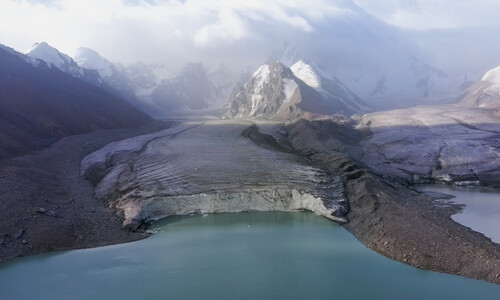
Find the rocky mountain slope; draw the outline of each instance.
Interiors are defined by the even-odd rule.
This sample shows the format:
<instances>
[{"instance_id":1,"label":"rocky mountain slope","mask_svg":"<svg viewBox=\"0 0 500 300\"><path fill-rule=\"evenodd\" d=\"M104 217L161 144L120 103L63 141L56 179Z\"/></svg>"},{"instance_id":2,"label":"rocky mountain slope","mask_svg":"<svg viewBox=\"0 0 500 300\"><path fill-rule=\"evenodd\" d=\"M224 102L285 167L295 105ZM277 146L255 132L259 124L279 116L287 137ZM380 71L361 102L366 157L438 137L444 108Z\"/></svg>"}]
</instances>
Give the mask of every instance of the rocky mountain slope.
<instances>
[{"instance_id":1,"label":"rocky mountain slope","mask_svg":"<svg viewBox=\"0 0 500 300\"><path fill-rule=\"evenodd\" d=\"M473 84L468 88L464 98L460 101L459 105L465 107L475 107L488 109L492 111L495 116L500 118L500 65L484 74L484 76L478 81Z\"/></svg>"},{"instance_id":2,"label":"rocky mountain slope","mask_svg":"<svg viewBox=\"0 0 500 300\"><path fill-rule=\"evenodd\" d=\"M149 118L116 96L97 86L90 84L40 60L24 55L2 45L0 49L0 102L1 108L0 113L0 138L3 142L0 146L0 158L28 152L48 145L65 136L93 131L99 129L125 127L132 127L149 122Z\"/></svg>"},{"instance_id":3,"label":"rocky mountain slope","mask_svg":"<svg viewBox=\"0 0 500 300\"><path fill-rule=\"evenodd\" d=\"M233 96L225 116L229 118L252 118L265 119L288 120L296 118L302 115L315 114L329 115L338 114L350 115L361 112L367 108L361 100L339 81L328 76L302 61L300 61L289 69L279 62L262 65L252 76Z\"/></svg>"}]
</instances>

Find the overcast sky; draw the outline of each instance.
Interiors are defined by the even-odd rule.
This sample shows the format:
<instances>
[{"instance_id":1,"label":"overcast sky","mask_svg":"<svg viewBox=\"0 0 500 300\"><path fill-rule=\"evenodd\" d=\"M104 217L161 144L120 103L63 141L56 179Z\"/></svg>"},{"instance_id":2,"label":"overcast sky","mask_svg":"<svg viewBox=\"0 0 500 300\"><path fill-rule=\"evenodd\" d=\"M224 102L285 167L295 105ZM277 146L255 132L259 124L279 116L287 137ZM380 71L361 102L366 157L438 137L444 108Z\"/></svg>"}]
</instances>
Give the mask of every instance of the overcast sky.
<instances>
[{"instance_id":1,"label":"overcast sky","mask_svg":"<svg viewBox=\"0 0 500 300\"><path fill-rule=\"evenodd\" d=\"M478 72L500 63L500 41L496 37L500 29L500 1L494 0L256 0L249 1L219 0L202 1L128 0L0 0L0 42L24 53L34 42L45 41L61 51L70 54L81 45L96 50L112 61L128 64L141 60L147 63L164 63L176 66L188 61L228 61L255 64L268 57L270 53L288 43L307 53L325 56L330 60L343 59L350 54L371 59L396 48L410 49L418 56L443 68L459 72L467 71Z\"/></svg>"}]
</instances>

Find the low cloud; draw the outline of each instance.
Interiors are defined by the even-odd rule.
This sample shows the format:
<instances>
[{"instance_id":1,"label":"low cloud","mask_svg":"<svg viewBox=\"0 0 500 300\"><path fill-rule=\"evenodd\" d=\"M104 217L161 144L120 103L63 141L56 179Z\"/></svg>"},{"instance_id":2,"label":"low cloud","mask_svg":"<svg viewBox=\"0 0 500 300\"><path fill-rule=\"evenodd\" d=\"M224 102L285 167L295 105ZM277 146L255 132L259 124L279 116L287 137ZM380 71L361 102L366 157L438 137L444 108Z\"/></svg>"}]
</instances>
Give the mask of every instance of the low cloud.
<instances>
[{"instance_id":1,"label":"low cloud","mask_svg":"<svg viewBox=\"0 0 500 300\"><path fill-rule=\"evenodd\" d=\"M371 14L385 21L390 24L403 28L418 30L437 29L451 29L471 27L479 27L500 26L500 21L498 14L500 7L500 2L496 0L462 0L458 1L454 0L388 0L384 1L362 0L352 0L359 6Z\"/></svg>"},{"instance_id":2,"label":"low cloud","mask_svg":"<svg viewBox=\"0 0 500 300\"><path fill-rule=\"evenodd\" d=\"M164 63L175 69L190 61L201 61L209 65L216 65L220 62L233 65L235 69L259 64L266 60L272 52L283 47L285 43L298 49L302 55L316 60L336 74L342 74L360 65L375 72L385 68L392 68L411 54L448 71L480 73L488 66L492 67L499 63L500 43L491 42L491 34L474 34L474 32L499 32L500 20L495 16L500 9L500 2L493 0L472 1L436 0L389 0L385 1L359 0L261 0L245 1L223 0L169 0L56 0L52 1L30 0L0 0L0 42L24 53L34 42L45 41L69 55L77 48L82 46L94 49L112 61L128 64L141 60L146 63ZM469 55L460 57L460 48ZM467 43L472 37L474 45Z\"/></svg>"},{"instance_id":3,"label":"low cloud","mask_svg":"<svg viewBox=\"0 0 500 300\"><path fill-rule=\"evenodd\" d=\"M249 35L248 29L241 17L231 9L224 8L220 10L218 18L215 23L206 25L204 26L196 32L193 38L195 45L203 47L207 46L211 47L229 44L242 39Z\"/></svg>"}]
</instances>

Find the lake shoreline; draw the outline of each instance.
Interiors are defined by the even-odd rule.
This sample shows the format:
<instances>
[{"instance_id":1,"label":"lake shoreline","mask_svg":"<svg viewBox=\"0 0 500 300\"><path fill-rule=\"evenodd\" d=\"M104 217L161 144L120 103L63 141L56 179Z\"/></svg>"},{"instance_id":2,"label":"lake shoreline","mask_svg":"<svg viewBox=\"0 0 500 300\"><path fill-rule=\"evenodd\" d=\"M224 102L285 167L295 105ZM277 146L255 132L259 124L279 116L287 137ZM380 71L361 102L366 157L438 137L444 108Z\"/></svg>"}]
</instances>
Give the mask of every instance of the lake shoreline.
<instances>
[{"instance_id":1,"label":"lake shoreline","mask_svg":"<svg viewBox=\"0 0 500 300\"><path fill-rule=\"evenodd\" d=\"M104 203L96 200L94 194L94 188L88 180L80 176L80 164L83 157L111 142L164 129L172 126L174 122L154 121L139 128L129 129L100 130L91 133L71 136L62 139L51 146L31 154L0 160L0 262L5 262L15 258L47 252L63 250L89 248L140 240L150 236L145 231L132 232L121 229L122 217Z\"/></svg>"},{"instance_id":2,"label":"lake shoreline","mask_svg":"<svg viewBox=\"0 0 500 300\"><path fill-rule=\"evenodd\" d=\"M69 294L74 299L230 299L237 295L241 299L330 299L334 294L336 298L359 299L469 299L473 298L492 299L500 292L500 285L429 271L424 271L390 259L367 248L342 226L309 212L254 212L237 214L231 213L185 216L175 216L152 223L149 229L156 234L148 238L137 242L85 250L66 251L28 257L0 265L0 287L3 299L67 299ZM141 274L141 280L137 280L137 274Z\"/></svg>"},{"instance_id":3,"label":"lake shoreline","mask_svg":"<svg viewBox=\"0 0 500 300\"><path fill-rule=\"evenodd\" d=\"M442 202L434 199L406 184L402 181L390 181L372 172L346 155L334 149L336 147L346 149L345 138L331 132L348 132L344 127L340 130L333 128L331 123L302 121L289 127L289 138L293 146L314 163L329 171L340 175L345 180L346 194L351 208L347 216L349 222L342 225L366 246L387 257L423 269L458 275L500 284L500 244L493 243L488 237L454 221L451 216L461 211L461 206L451 204L444 207ZM354 140L360 136L350 136L346 140ZM314 141L323 139L322 143L310 143ZM324 137L330 136L331 141Z\"/></svg>"},{"instance_id":4,"label":"lake shoreline","mask_svg":"<svg viewBox=\"0 0 500 300\"><path fill-rule=\"evenodd\" d=\"M322 133L306 127L301 129L299 134L287 136L296 154L302 156L313 164L329 172L340 175L345 182L345 192L351 208L347 216L349 222L342 225L366 246L390 258L420 268L464 276L500 284L500 245L494 243L483 235L453 221L450 216L459 211L458 206L438 207L439 202L419 192L399 183L386 180L360 166L344 155L336 151L328 152L321 148L303 144L302 135L313 136ZM109 208L105 203L95 200L93 186L79 174L81 158L114 140L161 130L171 125L154 125L133 131L103 132L91 134L96 141L85 147L89 137L70 137L39 153L28 158L37 162L26 169L26 158L17 158L0 168L0 175L4 177L2 189L4 196L29 197L24 193L10 189L11 185L22 176L30 178L26 186L41 178L31 174L44 166L59 176L45 178L48 182L38 182L31 190L31 196L35 192L41 195L23 206L4 211L3 242L0 246L0 260L5 261L17 257L53 251L96 247L135 241L150 236L142 227L134 232L121 229L123 215ZM68 154L64 144L75 148L75 144L83 147L79 153ZM255 134L256 144L274 140ZM74 190L84 196L83 198L67 192L74 187L79 187ZM269 146L275 149L277 139ZM70 180L61 180L69 175ZM10 222L8 215L15 221Z\"/></svg>"}]
</instances>

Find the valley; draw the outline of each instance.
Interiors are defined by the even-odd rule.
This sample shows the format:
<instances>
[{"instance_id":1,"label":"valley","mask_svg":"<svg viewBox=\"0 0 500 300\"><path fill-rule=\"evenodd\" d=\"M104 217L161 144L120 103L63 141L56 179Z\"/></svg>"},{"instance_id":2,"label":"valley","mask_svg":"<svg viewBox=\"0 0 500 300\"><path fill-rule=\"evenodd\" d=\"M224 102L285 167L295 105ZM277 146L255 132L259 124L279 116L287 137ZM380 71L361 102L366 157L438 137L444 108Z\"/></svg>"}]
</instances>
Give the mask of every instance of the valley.
<instances>
[{"instance_id":1,"label":"valley","mask_svg":"<svg viewBox=\"0 0 500 300\"><path fill-rule=\"evenodd\" d=\"M378 127L345 119L322 119L285 122L232 120L196 117L133 131L127 130L104 132L66 138L38 154L12 160L1 169L4 178L9 179L3 187L4 199L33 197L32 201L23 203L21 207L10 204L5 213L12 216L14 211L25 211L17 215L15 223L6 222L2 227L9 230L4 236L2 259L52 250L79 248L140 239L148 236L145 230L149 221L177 215L254 211L311 211L341 224L367 246L391 258L425 269L435 270L499 283L500 246L484 236L453 221L451 216L461 211L461 206L452 204L443 206L441 202L411 187L411 178L399 173L382 172L369 164L365 157L367 143L378 138ZM37 184L32 190L14 192L8 183L28 175L39 173L43 166L58 167L52 171L59 175L45 178L34 176L25 186ZM80 142L86 145L81 151L56 164L54 160ZM480 184L495 186L499 183L486 171L473 179ZM412 137L436 131L435 127L419 123L412 131ZM476 140L476 130L462 132L461 140ZM476 158L476 152L465 152L460 157L466 162ZM469 165L454 164L454 172L469 172ZM441 108L436 111L456 112L454 107ZM33 191L43 191L34 198ZM493 146L485 144L479 151ZM497 124L488 124L490 131ZM158 131L163 125L169 128ZM375 115L365 115L372 120ZM390 120L388 113L383 120Z\"/></svg>"},{"instance_id":2,"label":"valley","mask_svg":"<svg viewBox=\"0 0 500 300\"><path fill-rule=\"evenodd\" d=\"M0 3L0 10L31 18L5 25L10 13L0 17L0 43L0 60L0 299L86 299L141 298L274 299L286 296L304 299L331 299L335 292L342 298L469 298L494 295L500 286L500 215L500 72L496 24L457 24L485 7L452 6L434 15L422 0L386 5L360 0L311 2L257 1L135 1L87 2L76 7L76 1L7 1ZM466 17L446 19L449 12L467 11ZM47 28L53 17L59 23ZM44 22L32 22L40 16Z\"/></svg>"}]
</instances>

